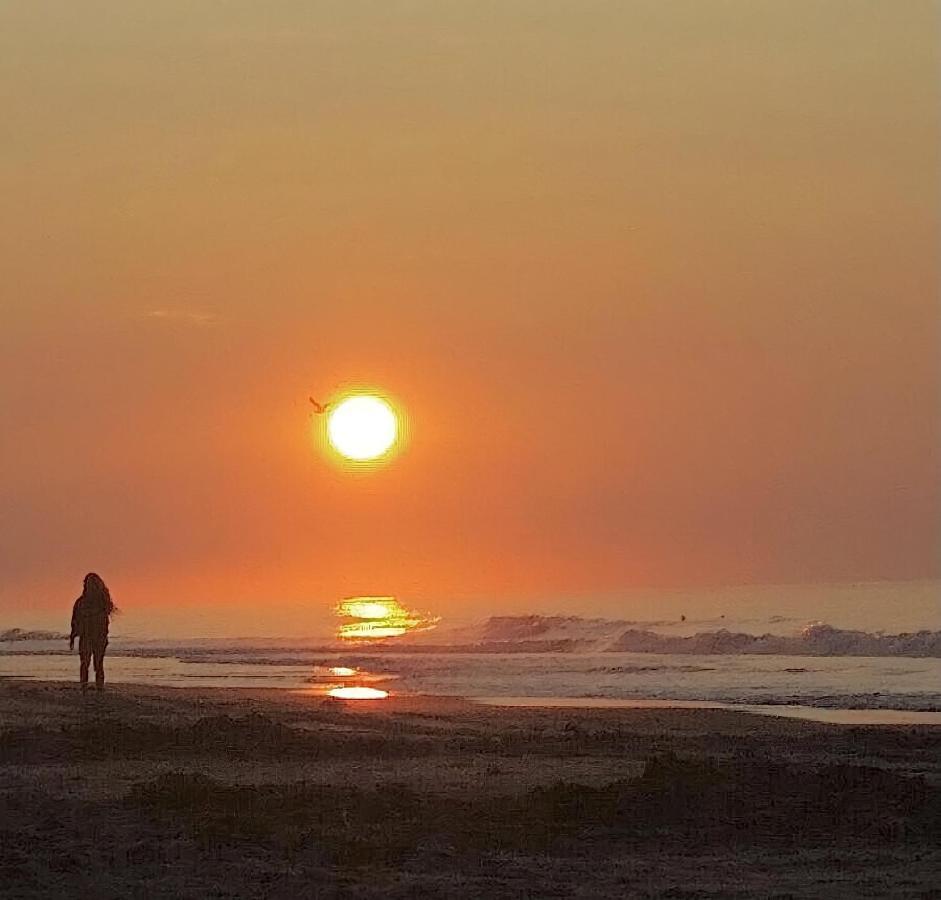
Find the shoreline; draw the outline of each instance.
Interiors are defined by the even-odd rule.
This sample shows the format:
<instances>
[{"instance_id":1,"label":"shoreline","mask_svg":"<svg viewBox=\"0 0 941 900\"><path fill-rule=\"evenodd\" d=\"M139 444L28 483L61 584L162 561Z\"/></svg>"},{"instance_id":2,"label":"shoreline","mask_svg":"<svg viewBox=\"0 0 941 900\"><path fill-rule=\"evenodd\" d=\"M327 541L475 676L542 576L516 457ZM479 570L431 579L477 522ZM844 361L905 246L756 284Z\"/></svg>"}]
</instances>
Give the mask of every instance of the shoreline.
<instances>
[{"instance_id":1,"label":"shoreline","mask_svg":"<svg viewBox=\"0 0 941 900\"><path fill-rule=\"evenodd\" d=\"M679 700L647 698L518 697L493 696L466 698L473 702L489 706L509 708L598 709L686 709L721 710L746 713L751 715L777 717L839 725L908 725L941 726L941 711L873 708L820 707L792 704L740 704L701 700Z\"/></svg>"},{"instance_id":2,"label":"shoreline","mask_svg":"<svg viewBox=\"0 0 941 900\"><path fill-rule=\"evenodd\" d=\"M5 726L3 697L14 691L54 698L70 715L108 715L126 712L125 703L158 701L194 716L216 708L252 709L265 715L318 715L325 710L381 723L402 716L440 717L499 725L557 717L569 721L611 720L620 723L641 724L653 719L669 730L679 725L714 729L721 733L734 722L733 731L824 729L850 733L862 728L881 731L912 730L941 737L941 712L881 709L854 709L785 705L736 704L708 701L631 698L539 697L510 696L472 697L391 690L384 698L331 697L323 686L293 687L262 687L148 684L137 682L109 682L100 694L92 686L83 695L77 680L53 680L0 676L0 734Z\"/></svg>"},{"instance_id":3,"label":"shoreline","mask_svg":"<svg viewBox=\"0 0 941 900\"><path fill-rule=\"evenodd\" d=\"M258 693L292 694L369 708L374 705L408 702L438 702L444 704L456 702L495 709L622 710L684 710L721 711L750 716L786 719L849 727L885 725L935 727L941 726L941 710L908 709L884 707L848 707L785 703L733 703L715 700L680 699L651 697L579 697L496 695L488 696L441 694L389 690L388 696L381 698L330 698L329 689L340 685L324 684L264 686L221 684L203 684L181 685L147 681L129 681L115 680L107 682L110 689L149 689L199 692L224 691L244 692L248 696ZM46 679L32 675L0 674L0 683L78 686L74 678ZM354 678L343 682L342 686L358 686L359 682ZM367 678L362 683L370 686L374 683Z\"/></svg>"},{"instance_id":4,"label":"shoreline","mask_svg":"<svg viewBox=\"0 0 941 900\"><path fill-rule=\"evenodd\" d=\"M432 699L443 703L453 701L496 709L633 710L641 709L722 711L753 716L795 720L842 726L869 726L884 725L941 727L941 710L933 710L879 707L845 707L787 703L739 703L715 700L642 697L587 697L504 695L460 695L397 691L393 687L385 698L329 698L329 689L339 686L359 686L357 679L353 678L340 684L321 684L269 686L219 685L210 684L175 685L146 681L108 681L109 688L136 689L163 689L181 691L232 691L285 693L364 706L400 702L405 698L420 698L424 702ZM0 674L0 685L7 683L57 685L77 685L74 678L44 679L32 675ZM362 684L372 686L373 682L366 678Z\"/></svg>"}]
</instances>

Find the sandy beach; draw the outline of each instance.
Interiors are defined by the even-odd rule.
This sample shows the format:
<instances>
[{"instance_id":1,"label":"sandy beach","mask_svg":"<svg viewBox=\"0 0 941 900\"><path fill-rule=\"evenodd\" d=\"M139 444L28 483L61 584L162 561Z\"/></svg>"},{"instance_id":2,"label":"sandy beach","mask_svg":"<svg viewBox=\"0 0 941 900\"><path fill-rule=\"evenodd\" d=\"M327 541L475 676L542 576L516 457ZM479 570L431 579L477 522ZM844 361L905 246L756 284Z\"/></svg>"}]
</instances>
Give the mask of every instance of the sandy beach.
<instances>
[{"instance_id":1,"label":"sandy beach","mask_svg":"<svg viewBox=\"0 0 941 900\"><path fill-rule=\"evenodd\" d=\"M479 897L934 896L941 867L941 728L912 726L835 726L717 710L494 708L449 698L393 696L384 701L346 702L292 692L116 686L83 697L72 683L0 681L0 880L4 897Z\"/></svg>"}]
</instances>

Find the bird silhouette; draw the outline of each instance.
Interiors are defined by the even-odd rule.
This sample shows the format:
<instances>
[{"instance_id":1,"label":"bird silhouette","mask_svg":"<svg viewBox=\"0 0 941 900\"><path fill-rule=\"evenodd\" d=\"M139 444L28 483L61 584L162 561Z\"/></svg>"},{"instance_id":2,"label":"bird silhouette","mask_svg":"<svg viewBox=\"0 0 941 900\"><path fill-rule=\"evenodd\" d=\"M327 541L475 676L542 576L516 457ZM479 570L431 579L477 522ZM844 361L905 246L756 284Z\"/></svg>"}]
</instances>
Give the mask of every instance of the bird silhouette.
<instances>
[{"instance_id":1,"label":"bird silhouette","mask_svg":"<svg viewBox=\"0 0 941 900\"><path fill-rule=\"evenodd\" d=\"M312 397L309 397L309 402L313 405L315 414L320 415L326 412L330 405L329 403L325 404L321 404Z\"/></svg>"}]
</instances>

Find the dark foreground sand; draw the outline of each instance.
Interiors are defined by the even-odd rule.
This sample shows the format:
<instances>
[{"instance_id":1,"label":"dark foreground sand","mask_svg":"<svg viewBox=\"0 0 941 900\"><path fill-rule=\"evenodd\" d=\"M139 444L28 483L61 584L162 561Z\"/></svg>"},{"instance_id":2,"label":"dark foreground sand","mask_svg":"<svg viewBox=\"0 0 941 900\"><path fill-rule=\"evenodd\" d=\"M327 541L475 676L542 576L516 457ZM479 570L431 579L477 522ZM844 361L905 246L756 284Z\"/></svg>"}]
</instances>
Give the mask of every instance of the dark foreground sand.
<instances>
[{"instance_id":1,"label":"dark foreground sand","mask_svg":"<svg viewBox=\"0 0 941 900\"><path fill-rule=\"evenodd\" d=\"M83 698L72 684L0 681L0 897L274 897L806 897L941 896L941 727L838 727L707 710L488 709L452 699L402 697L373 702L344 702L270 691L184 690L120 686Z\"/></svg>"}]
</instances>

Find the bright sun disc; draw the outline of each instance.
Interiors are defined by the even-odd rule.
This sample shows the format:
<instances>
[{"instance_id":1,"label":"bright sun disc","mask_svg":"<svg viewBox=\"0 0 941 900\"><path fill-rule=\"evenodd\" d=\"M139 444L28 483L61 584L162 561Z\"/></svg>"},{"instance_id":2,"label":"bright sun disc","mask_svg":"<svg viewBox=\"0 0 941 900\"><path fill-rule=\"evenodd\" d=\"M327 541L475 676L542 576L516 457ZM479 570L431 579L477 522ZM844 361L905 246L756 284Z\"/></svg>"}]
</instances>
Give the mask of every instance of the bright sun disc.
<instances>
[{"instance_id":1,"label":"bright sun disc","mask_svg":"<svg viewBox=\"0 0 941 900\"><path fill-rule=\"evenodd\" d=\"M397 439L398 425L395 413L386 401L375 396L359 395L343 400L329 415L327 430L329 442L342 456L355 461L366 461L378 458L389 450Z\"/></svg>"}]
</instances>

